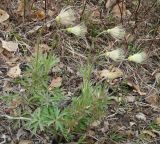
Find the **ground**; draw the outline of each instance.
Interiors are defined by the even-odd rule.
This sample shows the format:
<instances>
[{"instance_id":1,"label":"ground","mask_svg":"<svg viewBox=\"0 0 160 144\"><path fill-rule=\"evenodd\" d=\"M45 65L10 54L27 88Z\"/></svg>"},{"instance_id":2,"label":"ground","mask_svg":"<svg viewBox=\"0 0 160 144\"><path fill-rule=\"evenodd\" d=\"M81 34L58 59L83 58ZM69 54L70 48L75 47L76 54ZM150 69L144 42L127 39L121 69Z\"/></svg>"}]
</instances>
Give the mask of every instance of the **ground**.
<instances>
[{"instance_id":1,"label":"ground","mask_svg":"<svg viewBox=\"0 0 160 144\"><path fill-rule=\"evenodd\" d=\"M113 0L84 1L70 0L51 1L31 0L24 1L10 0L1 0L0 5L0 9L8 13L9 17L8 19L0 23L0 37L1 41L0 56L0 143L17 143L21 144L40 143L56 143L119 144L156 144L160 143L160 44L160 4L159 0L129 0L125 1ZM61 10L67 6L71 6L76 12L76 24L83 22L87 28L87 33L82 37L78 37L65 31L67 26L64 26L54 20ZM125 59L121 61L115 61L111 58L104 56L106 51L111 51L118 48L122 49L125 53ZM126 33L125 37L122 41L116 39L105 31L117 26L124 28ZM140 52L145 52L146 56L144 62L138 63L128 60L127 57ZM5 47L3 43L8 41L12 41L11 46L9 44ZM109 78L109 72L114 73L114 78ZM69 112L73 116L67 116ZM54 110L50 107L54 105ZM46 114L48 119L46 120Z\"/></svg>"}]
</instances>

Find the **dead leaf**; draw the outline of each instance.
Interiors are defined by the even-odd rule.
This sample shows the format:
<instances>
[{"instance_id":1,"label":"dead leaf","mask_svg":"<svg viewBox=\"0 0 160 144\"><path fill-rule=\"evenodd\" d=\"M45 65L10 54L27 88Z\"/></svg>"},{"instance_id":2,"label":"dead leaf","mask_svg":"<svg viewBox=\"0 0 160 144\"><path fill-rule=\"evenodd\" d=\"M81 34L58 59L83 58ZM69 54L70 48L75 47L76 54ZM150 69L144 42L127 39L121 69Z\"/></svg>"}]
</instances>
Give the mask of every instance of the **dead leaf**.
<instances>
[{"instance_id":1,"label":"dead leaf","mask_svg":"<svg viewBox=\"0 0 160 144\"><path fill-rule=\"evenodd\" d=\"M117 4L113 7L112 11L113 15L113 16L117 18L121 18L122 17L123 18L127 16L130 16L131 14L131 12L130 11L126 9L126 6L124 2L122 2Z\"/></svg>"},{"instance_id":2,"label":"dead leaf","mask_svg":"<svg viewBox=\"0 0 160 144\"><path fill-rule=\"evenodd\" d=\"M142 133L142 134L146 134L152 137L153 138L157 137L156 136L152 131L147 130L143 130Z\"/></svg>"},{"instance_id":3,"label":"dead leaf","mask_svg":"<svg viewBox=\"0 0 160 144\"><path fill-rule=\"evenodd\" d=\"M54 88L59 87L61 86L62 82L62 78L60 77L56 77L58 78L53 78L51 82L51 84L50 84L48 89L51 90Z\"/></svg>"},{"instance_id":4,"label":"dead leaf","mask_svg":"<svg viewBox=\"0 0 160 144\"><path fill-rule=\"evenodd\" d=\"M1 47L0 48L0 53L2 53L4 49Z\"/></svg>"},{"instance_id":5,"label":"dead leaf","mask_svg":"<svg viewBox=\"0 0 160 144\"><path fill-rule=\"evenodd\" d=\"M21 144L33 144L33 142L29 140L22 140L18 143Z\"/></svg>"},{"instance_id":6,"label":"dead leaf","mask_svg":"<svg viewBox=\"0 0 160 144\"><path fill-rule=\"evenodd\" d=\"M56 12L51 10L48 10L48 15L49 17L53 17L54 16Z\"/></svg>"},{"instance_id":7,"label":"dead leaf","mask_svg":"<svg viewBox=\"0 0 160 144\"><path fill-rule=\"evenodd\" d=\"M104 123L103 128L99 129L104 133L106 133L109 129L109 122L108 121L104 121Z\"/></svg>"},{"instance_id":8,"label":"dead leaf","mask_svg":"<svg viewBox=\"0 0 160 144\"><path fill-rule=\"evenodd\" d=\"M17 66L10 68L10 69L7 74L8 76L12 78L16 78L20 76L21 72L21 70L19 66L20 64L17 65Z\"/></svg>"},{"instance_id":9,"label":"dead leaf","mask_svg":"<svg viewBox=\"0 0 160 144\"><path fill-rule=\"evenodd\" d=\"M28 31L28 34L31 34L36 32L41 28L43 27L41 26L35 26L34 28Z\"/></svg>"},{"instance_id":10,"label":"dead leaf","mask_svg":"<svg viewBox=\"0 0 160 144\"><path fill-rule=\"evenodd\" d=\"M94 21L94 18L99 18L100 16L100 12L98 6L94 6L93 8L92 6L92 12L91 16Z\"/></svg>"},{"instance_id":11,"label":"dead leaf","mask_svg":"<svg viewBox=\"0 0 160 144\"><path fill-rule=\"evenodd\" d=\"M160 73L156 73L155 76L156 81L159 85L160 83Z\"/></svg>"},{"instance_id":12,"label":"dead leaf","mask_svg":"<svg viewBox=\"0 0 160 144\"><path fill-rule=\"evenodd\" d=\"M42 10L37 10L37 11L33 13L31 17L32 17L32 20L36 21L43 20L45 17L45 12Z\"/></svg>"},{"instance_id":13,"label":"dead leaf","mask_svg":"<svg viewBox=\"0 0 160 144\"><path fill-rule=\"evenodd\" d=\"M115 4L116 4L117 0L107 0L106 5L105 4L106 9L107 9L111 7Z\"/></svg>"},{"instance_id":14,"label":"dead leaf","mask_svg":"<svg viewBox=\"0 0 160 144\"><path fill-rule=\"evenodd\" d=\"M110 80L112 80L123 76L123 74L122 70L121 70L118 68L114 68L110 71L105 69L99 72L100 74L100 78L106 78Z\"/></svg>"},{"instance_id":15,"label":"dead leaf","mask_svg":"<svg viewBox=\"0 0 160 144\"><path fill-rule=\"evenodd\" d=\"M160 126L160 117L157 117L155 123L156 121L156 124Z\"/></svg>"},{"instance_id":16,"label":"dead leaf","mask_svg":"<svg viewBox=\"0 0 160 144\"><path fill-rule=\"evenodd\" d=\"M19 15L24 17L24 14L26 16L30 16L31 14L31 2L32 1L28 0L23 1L25 0L18 0L18 3L17 14L19 14ZM26 2L25 3L25 1L26 1Z\"/></svg>"},{"instance_id":17,"label":"dead leaf","mask_svg":"<svg viewBox=\"0 0 160 144\"><path fill-rule=\"evenodd\" d=\"M99 126L101 122L99 121L94 121L91 125L92 128L98 127Z\"/></svg>"},{"instance_id":18,"label":"dead leaf","mask_svg":"<svg viewBox=\"0 0 160 144\"><path fill-rule=\"evenodd\" d=\"M27 135L27 133L23 128L19 128L21 129L18 129L18 131L16 135L17 140L20 140L21 137Z\"/></svg>"},{"instance_id":19,"label":"dead leaf","mask_svg":"<svg viewBox=\"0 0 160 144\"><path fill-rule=\"evenodd\" d=\"M14 109L18 107L22 104L22 99L18 97L13 99L12 99L10 104L10 108Z\"/></svg>"},{"instance_id":20,"label":"dead leaf","mask_svg":"<svg viewBox=\"0 0 160 144\"><path fill-rule=\"evenodd\" d=\"M159 103L160 99L158 95L154 94L152 95L151 95L145 98L146 102L147 102L152 105L155 106L159 106Z\"/></svg>"},{"instance_id":21,"label":"dead leaf","mask_svg":"<svg viewBox=\"0 0 160 144\"><path fill-rule=\"evenodd\" d=\"M1 9L0 10L0 23L4 22L5 21L9 18L9 16L7 12Z\"/></svg>"},{"instance_id":22,"label":"dead leaf","mask_svg":"<svg viewBox=\"0 0 160 144\"><path fill-rule=\"evenodd\" d=\"M138 113L136 116L137 119L140 120L146 121L146 117L145 114L141 113Z\"/></svg>"},{"instance_id":23,"label":"dead leaf","mask_svg":"<svg viewBox=\"0 0 160 144\"><path fill-rule=\"evenodd\" d=\"M135 96L127 96L126 99L127 102L134 102L135 100Z\"/></svg>"},{"instance_id":24,"label":"dead leaf","mask_svg":"<svg viewBox=\"0 0 160 144\"><path fill-rule=\"evenodd\" d=\"M130 34L126 34L125 37L126 41L130 43L131 42L133 42L134 38L134 36Z\"/></svg>"},{"instance_id":25,"label":"dead leaf","mask_svg":"<svg viewBox=\"0 0 160 144\"><path fill-rule=\"evenodd\" d=\"M136 84L130 80L128 80L127 84L129 85L127 86L133 87L135 92L136 92L140 95L143 96L147 94L145 93L140 91L139 85Z\"/></svg>"},{"instance_id":26,"label":"dead leaf","mask_svg":"<svg viewBox=\"0 0 160 144\"><path fill-rule=\"evenodd\" d=\"M132 130L128 130L124 129L126 130L120 130L119 133L124 136L128 139L133 139L134 135L134 132ZM128 144L128 143L127 142L127 144Z\"/></svg>"},{"instance_id":27,"label":"dead leaf","mask_svg":"<svg viewBox=\"0 0 160 144\"><path fill-rule=\"evenodd\" d=\"M10 52L13 52L17 51L18 47L18 43L17 42L9 41L5 41L1 39L2 44L2 48L3 48Z\"/></svg>"},{"instance_id":28,"label":"dead leaf","mask_svg":"<svg viewBox=\"0 0 160 144\"><path fill-rule=\"evenodd\" d=\"M19 0L18 2L18 6L17 13L22 16L24 16L24 0Z\"/></svg>"},{"instance_id":29,"label":"dead leaf","mask_svg":"<svg viewBox=\"0 0 160 144\"><path fill-rule=\"evenodd\" d=\"M157 32L160 33L160 27L159 25Z\"/></svg>"},{"instance_id":30,"label":"dead leaf","mask_svg":"<svg viewBox=\"0 0 160 144\"><path fill-rule=\"evenodd\" d=\"M51 50L51 47L50 47L46 44L41 44L39 45L40 51L45 52L49 52L47 51Z\"/></svg>"},{"instance_id":31,"label":"dead leaf","mask_svg":"<svg viewBox=\"0 0 160 144\"><path fill-rule=\"evenodd\" d=\"M137 124L134 122L130 122L130 124L129 122L131 128L133 126Z\"/></svg>"}]
</instances>

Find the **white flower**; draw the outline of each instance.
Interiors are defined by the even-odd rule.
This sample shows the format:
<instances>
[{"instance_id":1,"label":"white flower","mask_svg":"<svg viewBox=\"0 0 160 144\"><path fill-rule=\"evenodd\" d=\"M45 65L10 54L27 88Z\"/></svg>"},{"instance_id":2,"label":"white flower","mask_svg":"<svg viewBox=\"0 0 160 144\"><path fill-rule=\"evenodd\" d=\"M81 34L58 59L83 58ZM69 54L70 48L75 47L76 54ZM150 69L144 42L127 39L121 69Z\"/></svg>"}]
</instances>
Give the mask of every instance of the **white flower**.
<instances>
[{"instance_id":1,"label":"white flower","mask_svg":"<svg viewBox=\"0 0 160 144\"><path fill-rule=\"evenodd\" d=\"M118 49L108 52L105 53L105 56L110 58L115 61L119 61L124 59L125 55L125 53L123 49L118 48Z\"/></svg>"},{"instance_id":2,"label":"white flower","mask_svg":"<svg viewBox=\"0 0 160 144\"><path fill-rule=\"evenodd\" d=\"M87 28L84 23L81 23L73 27L67 28L67 31L70 33L72 33L76 35L77 36L84 37L87 32Z\"/></svg>"},{"instance_id":3,"label":"white flower","mask_svg":"<svg viewBox=\"0 0 160 144\"><path fill-rule=\"evenodd\" d=\"M144 62L147 58L147 54L144 52L140 52L142 53L137 53L128 57L128 61L131 61L136 63L140 63Z\"/></svg>"},{"instance_id":4,"label":"white flower","mask_svg":"<svg viewBox=\"0 0 160 144\"><path fill-rule=\"evenodd\" d=\"M72 10L70 6L67 7L62 9L59 14L55 19L56 21L64 25L73 25L76 19L75 13L73 9Z\"/></svg>"},{"instance_id":5,"label":"white flower","mask_svg":"<svg viewBox=\"0 0 160 144\"><path fill-rule=\"evenodd\" d=\"M108 29L107 31L111 36L117 40L123 40L125 36L125 32L124 28L121 27L123 26L118 26L111 29Z\"/></svg>"}]
</instances>

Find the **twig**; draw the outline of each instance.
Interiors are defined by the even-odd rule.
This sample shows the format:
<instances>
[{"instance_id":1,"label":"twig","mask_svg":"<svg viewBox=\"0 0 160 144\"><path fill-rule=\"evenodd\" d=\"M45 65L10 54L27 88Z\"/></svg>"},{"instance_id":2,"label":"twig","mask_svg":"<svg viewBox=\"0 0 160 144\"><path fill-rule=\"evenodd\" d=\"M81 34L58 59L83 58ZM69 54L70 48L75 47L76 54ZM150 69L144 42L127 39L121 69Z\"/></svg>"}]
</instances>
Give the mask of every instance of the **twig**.
<instances>
[{"instance_id":1,"label":"twig","mask_svg":"<svg viewBox=\"0 0 160 144\"><path fill-rule=\"evenodd\" d=\"M30 118L22 117L14 117L7 115L1 115L1 117L4 117L9 119L18 120L25 120L30 121L31 119Z\"/></svg>"},{"instance_id":2,"label":"twig","mask_svg":"<svg viewBox=\"0 0 160 144\"><path fill-rule=\"evenodd\" d=\"M84 3L83 8L80 18L81 21L83 15L86 8L87 2L87 0L84 0Z\"/></svg>"}]
</instances>

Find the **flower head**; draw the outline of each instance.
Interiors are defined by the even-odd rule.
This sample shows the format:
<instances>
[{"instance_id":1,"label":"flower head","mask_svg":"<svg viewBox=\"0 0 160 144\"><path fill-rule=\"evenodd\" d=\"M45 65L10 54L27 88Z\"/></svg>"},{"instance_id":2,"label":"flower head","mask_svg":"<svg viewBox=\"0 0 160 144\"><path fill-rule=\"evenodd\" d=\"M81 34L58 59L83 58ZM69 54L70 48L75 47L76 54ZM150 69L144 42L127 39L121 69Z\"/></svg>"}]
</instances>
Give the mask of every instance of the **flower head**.
<instances>
[{"instance_id":1,"label":"flower head","mask_svg":"<svg viewBox=\"0 0 160 144\"><path fill-rule=\"evenodd\" d=\"M137 53L128 57L128 61L131 61L137 63L141 63L145 61L147 57L147 54L144 52L140 52L142 53Z\"/></svg>"},{"instance_id":2,"label":"flower head","mask_svg":"<svg viewBox=\"0 0 160 144\"><path fill-rule=\"evenodd\" d=\"M77 36L84 37L87 32L87 28L84 23L81 23L73 27L67 28L67 31L70 33L72 33L76 35Z\"/></svg>"},{"instance_id":3,"label":"flower head","mask_svg":"<svg viewBox=\"0 0 160 144\"><path fill-rule=\"evenodd\" d=\"M108 29L107 31L111 36L117 40L123 40L125 36L125 32L124 28L120 27L122 26L118 26L111 29Z\"/></svg>"},{"instance_id":4,"label":"flower head","mask_svg":"<svg viewBox=\"0 0 160 144\"><path fill-rule=\"evenodd\" d=\"M75 13L73 9L72 10L70 6L67 7L62 9L59 14L55 19L56 21L64 25L73 25L75 20L76 20Z\"/></svg>"},{"instance_id":5,"label":"flower head","mask_svg":"<svg viewBox=\"0 0 160 144\"><path fill-rule=\"evenodd\" d=\"M118 48L118 49L108 52L105 53L105 56L110 58L115 61L119 61L124 59L125 55L124 56L125 53L123 49Z\"/></svg>"}]
</instances>

